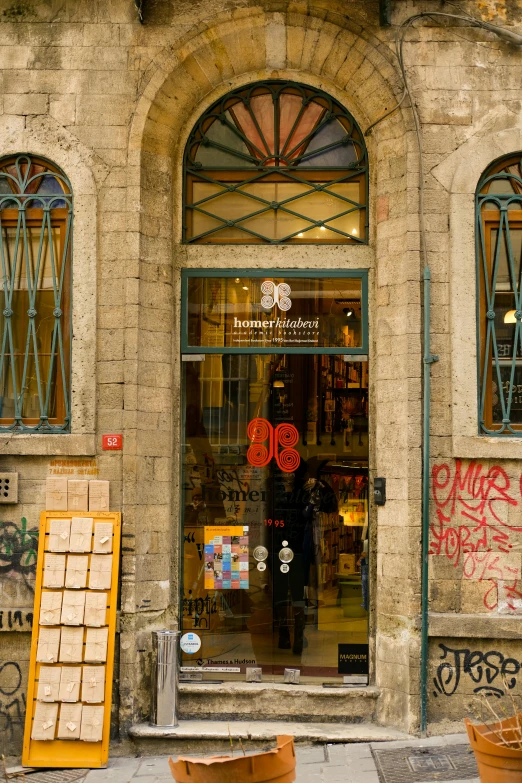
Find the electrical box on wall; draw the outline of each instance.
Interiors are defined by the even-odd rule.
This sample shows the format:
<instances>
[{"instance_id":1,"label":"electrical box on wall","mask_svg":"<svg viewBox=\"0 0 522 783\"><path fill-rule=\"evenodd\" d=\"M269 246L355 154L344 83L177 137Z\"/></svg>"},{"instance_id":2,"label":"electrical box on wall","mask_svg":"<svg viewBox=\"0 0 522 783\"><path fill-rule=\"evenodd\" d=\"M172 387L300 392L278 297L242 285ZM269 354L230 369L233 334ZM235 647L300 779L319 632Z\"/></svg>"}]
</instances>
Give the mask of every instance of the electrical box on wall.
<instances>
[{"instance_id":1,"label":"electrical box on wall","mask_svg":"<svg viewBox=\"0 0 522 783\"><path fill-rule=\"evenodd\" d=\"M373 495L374 503L379 506L384 506L386 502L386 479L383 477L376 477L374 480L374 486Z\"/></svg>"},{"instance_id":2,"label":"electrical box on wall","mask_svg":"<svg viewBox=\"0 0 522 783\"><path fill-rule=\"evenodd\" d=\"M0 504L14 504L18 503L18 473L0 473Z\"/></svg>"}]
</instances>

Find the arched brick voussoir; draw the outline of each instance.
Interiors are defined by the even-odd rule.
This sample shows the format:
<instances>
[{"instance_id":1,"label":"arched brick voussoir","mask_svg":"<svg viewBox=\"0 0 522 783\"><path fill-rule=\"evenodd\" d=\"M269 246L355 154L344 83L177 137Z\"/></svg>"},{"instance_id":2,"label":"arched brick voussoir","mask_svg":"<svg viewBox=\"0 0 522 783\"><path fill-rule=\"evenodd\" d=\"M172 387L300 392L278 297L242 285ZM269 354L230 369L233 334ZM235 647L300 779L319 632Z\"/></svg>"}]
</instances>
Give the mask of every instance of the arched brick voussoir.
<instances>
[{"instance_id":1,"label":"arched brick voussoir","mask_svg":"<svg viewBox=\"0 0 522 783\"><path fill-rule=\"evenodd\" d=\"M400 90L391 52L377 38L374 44L364 30L349 29L349 19L343 27L333 22L331 13L325 20L324 9L309 9L307 15L294 11L286 13L266 12L258 8L223 13L195 29L174 46L164 50L152 63L144 79L144 87L134 115L129 138L129 150L158 149L158 141L168 142L172 137L165 129L170 127L175 137L194 107L204 103L205 97L217 91L224 94L241 75L259 73L260 79L278 72L306 82L307 72L324 81L324 90L331 88L338 98L343 93L350 109L359 108L355 113L361 124L374 122L384 111L392 106Z\"/></svg>"}]
</instances>

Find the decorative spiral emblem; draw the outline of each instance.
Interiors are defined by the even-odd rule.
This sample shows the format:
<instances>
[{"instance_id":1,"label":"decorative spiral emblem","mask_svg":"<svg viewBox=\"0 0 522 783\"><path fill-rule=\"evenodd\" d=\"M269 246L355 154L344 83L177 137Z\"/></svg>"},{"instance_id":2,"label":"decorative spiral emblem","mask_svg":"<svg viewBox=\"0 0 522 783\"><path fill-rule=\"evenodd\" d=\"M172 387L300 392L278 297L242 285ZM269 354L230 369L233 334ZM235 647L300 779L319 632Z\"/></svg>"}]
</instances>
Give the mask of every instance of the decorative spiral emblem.
<instances>
[{"instance_id":1,"label":"decorative spiral emblem","mask_svg":"<svg viewBox=\"0 0 522 783\"><path fill-rule=\"evenodd\" d=\"M492 320L494 320L495 316L495 312L492 310L488 310L486 314L487 319Z\"/></svg>"},{"instance_id":2,"label":"decorative spiral emblem","mask_svg":"<svg viewBox=\"0 0 522 783\"><path fill-rule=\"evenodd\" d=\"M8 317L12 316L13 312L13 310L9 308L7 308L3 310L3 313L4 317L8 318Z\"/></svg>"},{"instance_id":3,"label":"decorative spiral emblem","mask_svg":"<svg viewBox=\"0 0 522 783\"><path fill-rule=\"evenodd\" d=\"M30 318L34 318L36 316L37 312L34 308L30 308L27 312L27 313Z\"/></svg>"},{"instance_id":4,"label":"decorative spiral emblem","mask_svg":"<svg viewBox=\"0 0 522 783\"><path fill-rule=\"evenodd\" d=\"M261 304L263 308L270 309L274 306L274 301L273 297L268 295L264 295L261 299Z\"/></svg>"},{"instance_id":5,"label":"decorative spiral emblem","mask_svg":"<svg viewBox=\"0 0 522 783\"><path fill-rule=\"evenodd\" d=\"M282 424L277 426L277 436L279 444L285 448L291 448L298 442L299 438L298 432L295 426L291 424Z\"/></svg>"},{"instance_id":6,"label":"decorative spiral emblem","mask_svg":"<svg viewBox=\"0 0 522 783\"><path fill-rule=\"evenodd\" d=\"M295 472L300 463L300 454L294 447L299 441L299 433L296 427L289 423L283 423L274 428L266 419L258 417L250 421L247 428L247 434L250 444L246 454L248 463L256 467L265 467L274 457L280 470L289 473ZM266 447L263 442L269 442Z\"/></svg>"},{"instance_id":7,"label":"decorative spiral emblem","mask_svg":"<svg viewBox=\"0 0 522 783\"><path fill-rule=\"evenodd\" d=\"M300 463L300 455L294 448L287 448L280 451L278 457L278 464L281 470L285 472L292 473L297 469Z\"/></svg>"},{"instance_id":8,"label":"decorative spiral emblem","mask_svg":"<svg viewBox=\"0 0 522 783\"><path fill-rule=\"evenodd\" d=\"M249 423L247 430L248 439L253 443L260 443L270 438L270 424L265 418L254 418Z\"/></svg>"},{"instance_id":9,"label":"decorative spiral emblem","mask_svg":"<svg viewBox=\"0 0 522 783\"><path fill-rule=\"evenodd\" d=\"M515 313L515 319L520 321L521 319L522 321L522 311L520 310L516 310Z\"/></svg>"},{"instance_id":10,"label":"decorative spiral emblem","mask_svg":"<svg viewBox=\"0 0 522 783\"><path fill-rule=\"evenodd\" d=\"M272 280L265 280L261 285L261 291L262 295L261 300L261 305L266 309L271 309L276 303L281 311L286 311L290 309L292 305L291 298L290 300L291 287L286 283L275 284Z\"/></svg>"},{"instance_id":11,"label":"decorative spiral emblem","mask_svg":"<svg viewBox=\"0 0 522 783\"><path fill-rule=\"evenodd\" d=\"M263 467L267 465L270 460L270 456L266 447L261 444L253 444L248 448L247 455L247 460L252 466L259 467Z\"/></svg>"},{"instance_id":12,"label":"decorative spiral emblem","mask_svg":"<svg viewBox=\"0 0 522 783\"><path fill-rule=\"evenodd\" d=\"M53 311L53 315L56 317L61 317L62 313L63 314L61 309L59 308L55 308Z\"/></svg>"}]
</instances>

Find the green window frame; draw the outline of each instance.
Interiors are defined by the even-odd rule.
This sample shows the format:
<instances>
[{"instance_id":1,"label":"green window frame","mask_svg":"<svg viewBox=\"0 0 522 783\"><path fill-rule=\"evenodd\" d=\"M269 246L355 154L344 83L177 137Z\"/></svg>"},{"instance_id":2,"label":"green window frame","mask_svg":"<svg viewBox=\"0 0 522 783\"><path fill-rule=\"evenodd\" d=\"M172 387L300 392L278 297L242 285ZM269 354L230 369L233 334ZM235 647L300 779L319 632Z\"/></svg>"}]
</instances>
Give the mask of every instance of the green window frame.
<instances>
[{"instance_id":1,"label":"green window frame","mask_svg":"<svg viewBox=\"0 0 522 783\"><path fill-rule=\"evenodd\" d=\"M366 244L368 240L368 157L363 135L354 118L341 104L326 93L296 82L277 80L267 80L234 90L214 103L199 119L189 136L184 157L183 241L187 243L266 244Z\"/></svg>"},{"instance_id":2,"label":"green window frame","mask_svg":"<svg viewBox=\"0 0 522 783\"><path fill-rule=\"evenodd\" d=\"M3 300L0 314L0 431L16 433L64 433L70 431L70 409L72 321L72 238L73 196L69 180L55 165L45 159L27 154L0 159L0 255Z\"/></svg>"},{"instance_id":3,"label":"green window frame","mask_svg":"<svg viewBox=\"0 0 522 783\"><path fill-rule=\"evenodd\" d=\"M522 169L522 151L496 160L488 167L480 179L476 192L477 327L479 433L488 435L522 436Z\"/></svg>"}]
</instances>

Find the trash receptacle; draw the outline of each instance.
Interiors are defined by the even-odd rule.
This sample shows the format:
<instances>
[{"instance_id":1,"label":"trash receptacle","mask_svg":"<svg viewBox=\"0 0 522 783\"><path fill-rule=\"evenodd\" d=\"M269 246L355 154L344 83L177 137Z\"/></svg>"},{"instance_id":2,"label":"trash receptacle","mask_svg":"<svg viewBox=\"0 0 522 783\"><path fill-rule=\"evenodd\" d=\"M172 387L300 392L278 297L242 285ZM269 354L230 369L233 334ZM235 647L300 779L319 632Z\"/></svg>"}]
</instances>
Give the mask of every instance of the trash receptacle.
<instances>
[{"instance_id":1,"label":"trash receptacle","mask_svg":"<svg viewBox=\"0 0 522 783\"><path fill-rule=\"evenodd\" d=\"M177 716L177 707L179 664L178 651L180 631L161 630L152 632L152 688L151 725L163 727L174 727L178 725Z\"/></svg>"}]
</instances>

